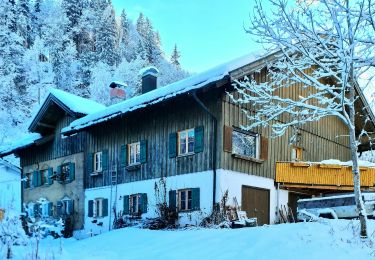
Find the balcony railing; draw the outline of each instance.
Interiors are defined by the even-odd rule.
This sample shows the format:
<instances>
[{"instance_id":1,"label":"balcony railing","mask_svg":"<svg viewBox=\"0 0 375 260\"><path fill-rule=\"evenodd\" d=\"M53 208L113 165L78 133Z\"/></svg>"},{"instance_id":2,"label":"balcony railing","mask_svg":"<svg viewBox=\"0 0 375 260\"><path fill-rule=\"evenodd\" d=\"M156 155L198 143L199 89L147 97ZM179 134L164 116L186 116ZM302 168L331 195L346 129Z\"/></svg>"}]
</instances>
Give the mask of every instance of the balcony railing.
<instances>
[{"instance_id":1,"label":"balcony railing","mask_svg":"<svg viewBox=\"0 0 375 260\"><path fill-rule=\"evenodd\" d=\"M329 190L353 190L353 179L352 168L351 166L347 166L332 164L325 164L305 162L276 162L276 182L281 184L281 186L292 188L301 188ZM375 190L375 168L364 167L360 167L361 181L361 188L366 189Z\"/></svg>"}]
</instances>

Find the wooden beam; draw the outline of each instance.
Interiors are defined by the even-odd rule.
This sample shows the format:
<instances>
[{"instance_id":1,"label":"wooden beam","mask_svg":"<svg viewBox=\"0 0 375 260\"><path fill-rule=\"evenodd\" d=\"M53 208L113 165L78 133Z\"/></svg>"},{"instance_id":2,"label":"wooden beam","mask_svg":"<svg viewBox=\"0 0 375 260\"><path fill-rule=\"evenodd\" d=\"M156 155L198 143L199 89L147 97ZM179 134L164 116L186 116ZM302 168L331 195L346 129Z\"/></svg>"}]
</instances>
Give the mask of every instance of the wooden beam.
<instances>
[{"instance_id":1,"label":"wooden beam","mask_svg":"<svg viewBox=\"0 0 375 260\"><path fill-rule=\"evenodd\" d=\"M48 128L54 129L55 127L55 126L48 124L40 122L38 122L37 125Z\"/></svg>"}]
</instances>

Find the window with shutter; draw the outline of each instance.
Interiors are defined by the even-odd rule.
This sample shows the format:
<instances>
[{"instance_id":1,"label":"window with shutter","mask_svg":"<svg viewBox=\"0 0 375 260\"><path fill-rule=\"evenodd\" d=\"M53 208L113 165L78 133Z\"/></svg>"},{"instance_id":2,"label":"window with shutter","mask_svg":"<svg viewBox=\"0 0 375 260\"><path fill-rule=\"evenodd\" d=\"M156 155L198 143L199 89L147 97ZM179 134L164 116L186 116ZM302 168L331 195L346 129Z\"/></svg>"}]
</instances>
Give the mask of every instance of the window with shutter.
<instances>
[{"instance_id":1,"label":"window with shutter","mask_svg":"<svg viewBox=\"0 0 375 260\"><path fill-rule=\"evenodd\" d=\"M52 180L53 172L53 168L51 167L49 168L48 169L48 177L47 181L48 185L52 185L53 183L53 178Z\"/></svg>"},{"instance_id":2,"label":"window with shutter","mask_svg":"<svg viewBox=\"0 0 375 260\"><path fill-rule=\"evenodd\" d=\"M75 163L71 163L73 162L69 163L69 173L68 178L69 176L69 182L71 182L75 180Z\"/></svg>"},{"instance_id":3,"label":"window with shutter","mask_svg":"<svg viewBox=\"0 0 375 260\"><path fill-rule=\"evenodd\" d=\"M199 210L200 208L200 189L198 188L192 188L190 189L182 189L177 191L177 204L178 211L182 212L185 211Z\"/></svg>"},{"instance_id":4,"label":"window with shutter","mask_svg":"<svg viewBox=\"0 0 375 260\"><path fill-rule=\"evenodd\" d=\"M141 156L140 142L136 142L128 145L128 165L130 166L140 164L140 154Z\"/></svg>"},{"instance_id":5,"label":"window with shutter","mask_svg":"<svg viewBox=\"0 0 375 260\"><path fill-rule=\"evenodd\" d=\"M121 167L123 167L127 166L128 159L126 158L128 158L127 155L127 145L123 145L121 146L120 159Z\"/></svg>"},{"instance_id":6,"label":"window with shutter","mask_svg":"<svg viewBox=\"0 0 375 260\"><path fill-rule=\"evenodd\" d=\"M194 152L196 153L203 152L204 148L204 127L202 126L197 126L194 131L195 139Z\"/></svg>"},{"instance_id":7,"label":"window with shutter","mask_svg":"<svg viewBox=\"0 0 375 260\"><path fill-rule=\"evenodd\" d=\"M195 130L193 129L186 129L188 130L179 131L178 134L178 155L182 156L185 155L193 154L195 150Z\"/></svg>"},{"instance_id":8,"label":"window with shutter","mask_svg":"<svg viewBox=\"0 0 375 260\"><path fill-rule=\"evenodd\" d=\"M93 200L89 200L88 203L88 217L93 217L94 215L94 208L93 206L94 202Z\"/></svg>"},{"instance_id":9,"label":"window with shutter","mask_svg":"<svg viewBox=\"0 0 375 260\"><path fill-rule=\"evenodd\" d=\"M171 210L177 210L176 195L176 190L170 190L169 193L169 206Z\"/></svg>"},{"instance_id":10,"label":"window with shutter","mask_svg":"<svg viewBox=\"0 0 375 260\"><path fill-rule=\"evenodd\" d=\"M168 154L169 152L169 158L173 158L177 156L177 133L170 133L169 136L169 149Z\"/></svg>"}]
</instances>

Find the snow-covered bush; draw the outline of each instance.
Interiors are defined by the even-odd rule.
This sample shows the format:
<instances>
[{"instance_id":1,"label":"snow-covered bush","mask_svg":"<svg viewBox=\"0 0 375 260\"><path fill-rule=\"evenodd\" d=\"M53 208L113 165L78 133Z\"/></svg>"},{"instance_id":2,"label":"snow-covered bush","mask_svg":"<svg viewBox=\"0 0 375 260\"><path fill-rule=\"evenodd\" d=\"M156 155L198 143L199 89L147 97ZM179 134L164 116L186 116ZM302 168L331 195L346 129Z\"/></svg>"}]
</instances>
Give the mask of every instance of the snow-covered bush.
<instances>
[{"instance_id":1,"label":"snow-covered bush","mask_svg":"<svg viewBox=\"0 0 375 260\"><path fill-rule=\"evenodd\" d=\"M6 211L4 219L0 223L0 258L4 259L4 258L8 259L12 258L13 254L13 246L18 245L24 245L28 243L28 238L22 226L22 223L19 215L15 214L13 211Z\"/></svg>"}]
</instances>

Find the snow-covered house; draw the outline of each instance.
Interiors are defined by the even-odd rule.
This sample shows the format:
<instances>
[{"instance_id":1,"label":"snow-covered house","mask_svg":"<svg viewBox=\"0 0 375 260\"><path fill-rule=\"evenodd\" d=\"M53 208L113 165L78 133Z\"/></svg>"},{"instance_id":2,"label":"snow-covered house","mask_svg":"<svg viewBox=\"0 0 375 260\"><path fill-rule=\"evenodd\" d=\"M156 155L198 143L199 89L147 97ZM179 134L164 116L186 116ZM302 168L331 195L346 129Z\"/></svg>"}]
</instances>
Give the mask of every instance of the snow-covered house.
<instances>
[{"instance_id":1,"label":"snow-covered house","mask_svg":"<svg viewBox=\"0 0 375 260\"><path fill-rule=\"evenodd\" d=\"M69 218L74 222L74 229L82 229L83 225L84 207L84 186L83 182L84 170L84 161L85 133L80 133L74 136L68 137L62 137L60 133L62 128L67 126L76 119L105 108L104 106L92 101L55 89L51 89L49 94L34 117L29 127L29 134L22 139L15 142L9 146L0 148L2 157L3 156L13 153L20 157L20 163L22 168L23 180L22 184L23 188L23 203L26 207L28 214L32 216L46 217L51 216Z\"/></svg>"},{"instance_id":2,"label":"snow-covered house","mask_svg":"<svg viewBox=\"0 0 375 260\"><path fill-rule=\"evenodd\" d=\"M21 213L21 169L6 160L0 159L0 210L3 214L6 211L11 210L15 212Z\"/></svg>"},{"instance_id":3,"label":"snow-covered house","mask_svg":"<svg viewBox=\"0 0 375 260\"><path fill-rule=\"evenodd\" d=\"M229 203L234 204L234 198L249 217L257 217L259 224L274 223L277 219L279 206L294 202L302 192L295 184L289 186L277 179L278 171L285 172L277 162L289 162L293 166L304 165L301 161L321 161L329 158L345 161L351 159L346 126L336 118L328 118L302 126L298 130L298 137L294 145L290 145L291 129L282 137L273 139L269 128L258 128L246 132L240 127L249 123L242 110L253 111L252 104L240 105L232 101L229 94L237 95L232 85L235 80L251 74L259 81L267 81L266 66L269 60L274 58L273 54L263 56L248 55L163 87L157 87L157 69L151 68L143 69L142 94L84 116L72 118L54 128L55 138L60 138L60 133L67 138L55 143L55 149L78 149L68 153L78 152L80 158L59 160L69 155L58 153L53 149L37 149L41 145L47 145L48 141L44 142L33 141L30 147L12 148L0 153L0 157L15 151L20 157L24 174L32 172L38 161L40 166L50 159L58 160L57 167L73 160L75 164L75 182L78 170L80 178L79 189L66 194L69 198L75 195L84 215L84 229L97 233L111 229L115 214L139 215L143 218L155 216L156 206L163 197L160 193L165 187L167 203L178 212L180 224L195 224L211 213L214 205L220 202L224 194L228 191ZM37 116L29 130L42 134L57 123L43 121L43 116ZM296 98L306 90L297 86L284 95ZM364 95L359 95L357 114L366 113ZM318 194L321 190L309 190L305 195ZM50 114L46 108L38 113ZM81 106L90 107L82 101ZM62 184L61 189L69 186Z\"/></svg>"}]
</instances>

